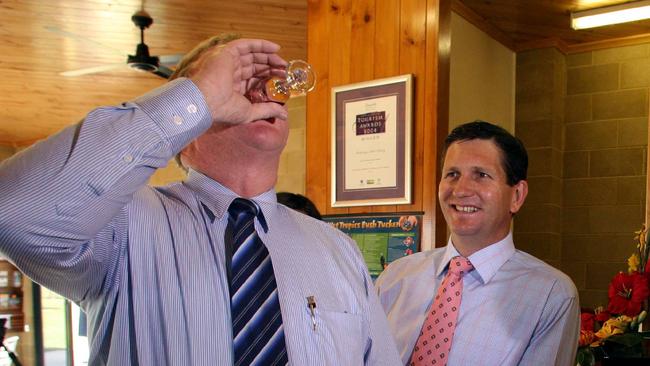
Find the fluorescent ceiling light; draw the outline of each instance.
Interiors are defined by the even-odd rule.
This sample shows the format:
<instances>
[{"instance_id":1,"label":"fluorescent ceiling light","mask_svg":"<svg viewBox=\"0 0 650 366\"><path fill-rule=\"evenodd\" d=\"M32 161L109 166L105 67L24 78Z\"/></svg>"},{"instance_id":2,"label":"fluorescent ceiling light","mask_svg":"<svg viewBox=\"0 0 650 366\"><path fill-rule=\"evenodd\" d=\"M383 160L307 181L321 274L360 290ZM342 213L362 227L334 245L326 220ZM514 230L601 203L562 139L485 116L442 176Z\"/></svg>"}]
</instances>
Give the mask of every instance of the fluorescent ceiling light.
<instances>
[{"instance_id":1,"label":"fluorescent ceiling light","mask_svg":"<svg viewBox=\"0 0 650 366\"><path fill-rule=\"evenodd\" d=\"M571 14L571 21L573 30L597 27L614 24L636 21L650 18L650 0L645 0L630 2L618 5L600 8L577 12Z\"/></svg>"}]
</instances>

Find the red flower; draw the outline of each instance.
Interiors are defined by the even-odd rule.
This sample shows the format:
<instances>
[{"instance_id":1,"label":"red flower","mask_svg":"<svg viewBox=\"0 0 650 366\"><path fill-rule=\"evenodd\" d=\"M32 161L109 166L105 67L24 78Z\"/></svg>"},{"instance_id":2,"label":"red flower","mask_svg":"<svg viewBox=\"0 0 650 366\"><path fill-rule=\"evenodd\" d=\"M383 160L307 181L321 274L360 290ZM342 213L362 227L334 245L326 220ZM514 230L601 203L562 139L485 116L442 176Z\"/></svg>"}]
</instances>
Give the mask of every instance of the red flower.
<instances>
[{"instance_id":1,"label":"red flower","mask_svg":"<svg viewBox=\"0 0 650 366\"><path fill-rule=\"evenodd\" d=\"M595 315L591 313L584 313L584 311L581 315L580 329L584 331L589 331L593 332L594 331L594 327Z\"/></svg>"},{"instance_id":2,"label":"red flower","mask_svg":"<svg viewBox=\"0 0 650 366\"><path fill-rule=\"evenodd\" d=\"M596 340L596 337L594 332L590 330L589 331L585 330L581 330L580 333L579 342L579 346L586 346L590 344Z\"/></svg>"},{"instance_id":3,"label":"red flower","mask_svg":"<svg viewBox=\"0 0 650 366\"><path fill-rule=\"evenodd\" d=\"M629 274L621 273L616 274L609 286L609 302L607 310L614 314L623 314L632 317L637 315L640 311L644 300L648 298L650 292L648 288L648 279L644 276L636 272Z\"/></svg>"},{"instance_id":4,"label":"red flower","mask_svg":"<svg viewBox=\"0 0 650 366\"><path fill-rule=\"evenodd\" d=\"M603 323L611 318L611 314L608 312L610 311L602 310L595 315L595 320L599 322Z\"/></svg>"}]
</instances>

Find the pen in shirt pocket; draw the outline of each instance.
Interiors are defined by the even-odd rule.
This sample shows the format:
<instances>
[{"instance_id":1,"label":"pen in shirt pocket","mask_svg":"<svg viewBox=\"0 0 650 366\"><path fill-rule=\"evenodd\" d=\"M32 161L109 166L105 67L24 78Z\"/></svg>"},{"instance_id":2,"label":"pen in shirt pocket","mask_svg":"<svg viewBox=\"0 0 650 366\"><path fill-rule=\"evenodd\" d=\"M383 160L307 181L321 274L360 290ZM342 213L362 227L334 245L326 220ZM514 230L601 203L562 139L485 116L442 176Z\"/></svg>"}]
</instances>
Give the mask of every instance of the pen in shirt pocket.
<instances>
[{"instance_id":1,"label":"pen in shirt pocket","mask_svg":"<svg viewBox=\"0 0 650 366\"><path fill-rule=\"evenodd\" d=\"M312 322L313 326L313 330L316 331L316 320L315 313L316 305L315 296L311 295L306 297L307 301L307 305L310 311L310 315Z\"/></svg>"}]
</instances>

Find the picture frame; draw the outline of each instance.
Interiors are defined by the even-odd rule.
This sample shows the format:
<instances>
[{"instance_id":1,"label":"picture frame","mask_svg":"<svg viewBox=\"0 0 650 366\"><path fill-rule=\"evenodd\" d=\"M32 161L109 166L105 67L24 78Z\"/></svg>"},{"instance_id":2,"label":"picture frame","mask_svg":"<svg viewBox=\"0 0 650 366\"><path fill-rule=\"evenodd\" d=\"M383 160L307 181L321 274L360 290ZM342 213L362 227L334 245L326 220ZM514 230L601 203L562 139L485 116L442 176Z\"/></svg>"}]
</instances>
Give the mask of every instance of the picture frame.
<instances>
[{"instance_id":1,"label":"picture frame","mask_svg":"<svg viewBox=\"0 0 650 366\"><path fill-rule=\"evenodd\" d=\"M357 245L367 266L370 275L374 280L392 262L405 256L413 254L422 250L421 239L423 212L403 212L399 213L393 213L330 215L323 216L322 220L348 235Z\"/></svg>"},{"instance_id":2,"label":"picture frame","mask_svg":"<svg viewBox=\"0 0 650 366\"><path fill-rule=\"evenodd\" d=\"M412 140L412 99L413 77L410 73L399 76L333 87L331 97L331 160L332 164L331 179L331 207L348 207L378 205L408 204L412 202L411 182Z\"/></svg>"}]
</instances>

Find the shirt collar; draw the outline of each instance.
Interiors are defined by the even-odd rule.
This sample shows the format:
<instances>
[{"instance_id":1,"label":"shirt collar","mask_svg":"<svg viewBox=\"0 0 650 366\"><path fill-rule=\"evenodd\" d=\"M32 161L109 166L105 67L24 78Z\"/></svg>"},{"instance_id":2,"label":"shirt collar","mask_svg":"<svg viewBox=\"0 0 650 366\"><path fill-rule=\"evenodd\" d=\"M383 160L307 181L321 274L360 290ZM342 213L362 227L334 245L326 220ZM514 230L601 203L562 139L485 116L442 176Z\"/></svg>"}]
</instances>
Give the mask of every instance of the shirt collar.
<instances>
[{"instance_id":1,"label":"shirt collar","mask_svg":"<svg viewBox=\"0 0 650 366\"><path fill-rule=\"evenodd\" d=\"M220 220L226 215L229 207L233 200L239 196L234 192L229 189L218 182L193 169L189 169L188 175L183 184L196 193L209 218L213 223L215 219ZM274 188L250 199L256 202L262 211L263 215L260 220L262 225L267 226L264 217L271 217L272 214L271 210L275 210L277 205L277 200Z\"/></svg>"},{"instance_id":2,"label":"shirt collar","mask_svg":"<svg viewBox=\"0 0 650 366\"><path fill-rule=\"evenodd\" d=\"M505 262L511 258L515 253L515 249L511 231L507 236L501 240L486 247L472 254L468 258L474 267L476 272L480 277L484 284L489 282ZM439 277L447 270L450 260L455 256L460 255L454 246L450 238L446 247L443 257L436 270L436 276Z\"/></svg>"}]
</instances>

